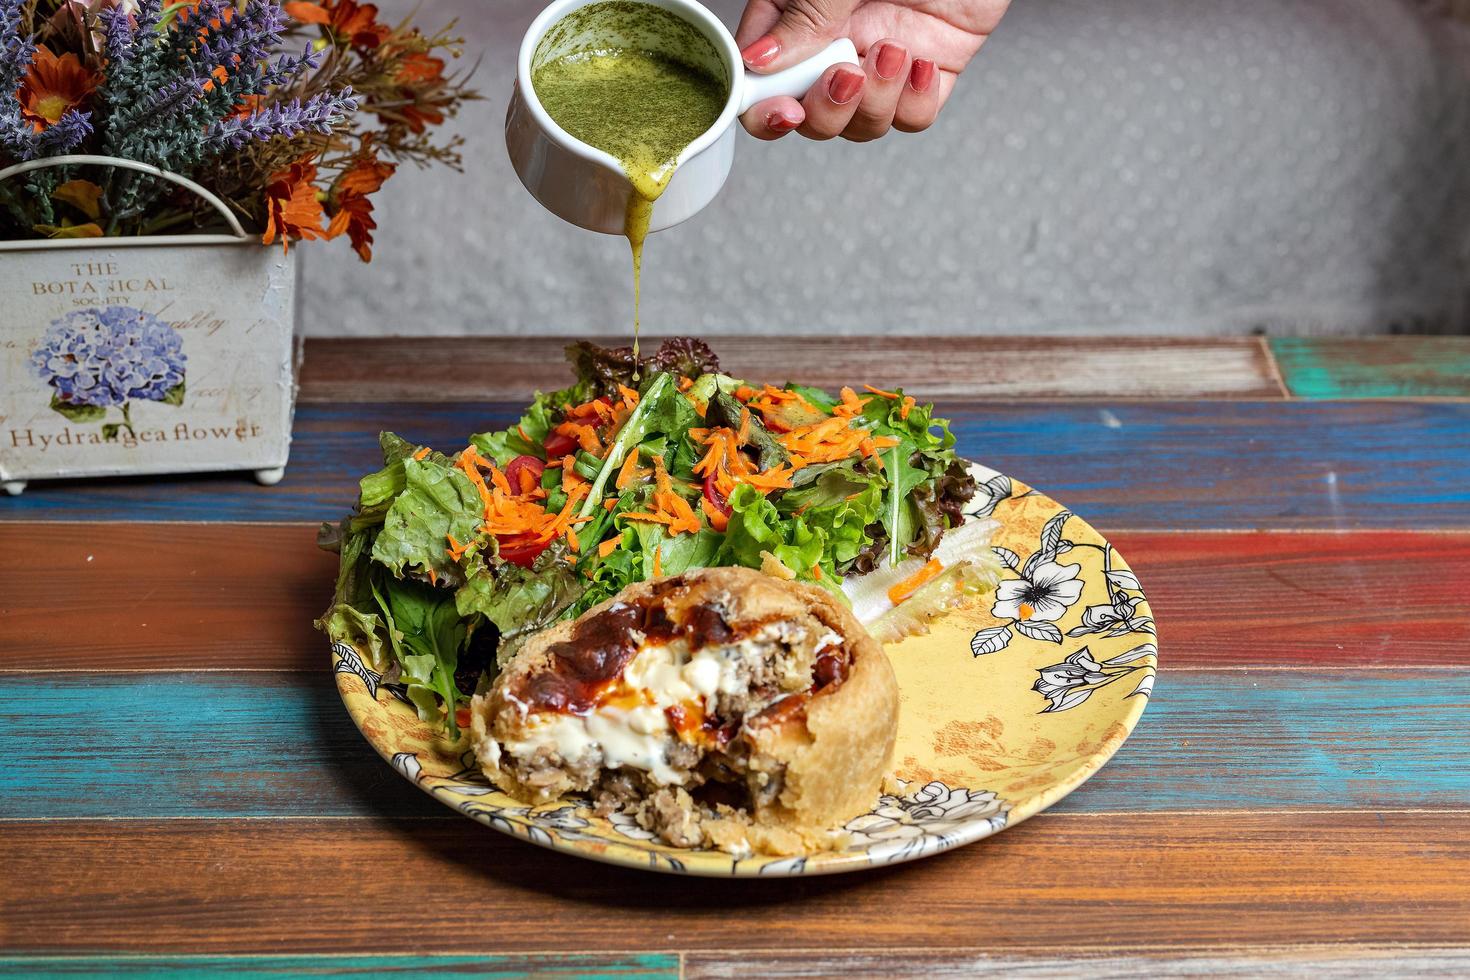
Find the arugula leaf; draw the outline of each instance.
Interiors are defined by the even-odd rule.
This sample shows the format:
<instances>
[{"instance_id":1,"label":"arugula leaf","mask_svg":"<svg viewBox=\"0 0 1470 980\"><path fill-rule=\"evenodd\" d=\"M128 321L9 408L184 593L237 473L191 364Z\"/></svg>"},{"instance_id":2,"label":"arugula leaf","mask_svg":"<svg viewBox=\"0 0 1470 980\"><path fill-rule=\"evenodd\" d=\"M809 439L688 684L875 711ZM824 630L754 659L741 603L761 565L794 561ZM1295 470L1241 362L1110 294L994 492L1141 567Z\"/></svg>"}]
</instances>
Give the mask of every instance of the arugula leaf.
<instances>
[{"instance_id":1,"label":"arugula leaf","mask_svg":"<svg viewBox=\"0 0 1470 980\"><path fill-rule=\"evenodd\" d=\"M464 642L468 627L457 607L453 593L409 580L388 580L380 585L376 580L372 585L373 593L387 622L390 641L403 669L402 679L408 684L408 695L418 708L421 720L432 721L441 720L435 696L442 700L445 722L452 738L458 738L459 731L455 718L455 709L459 696L455 681L459 650Z\"/></svg>"},{"instance_id":2,"label":"arugula leaf","mask_svg":"<svg viewBox=\"0 0 1470 980\"><path fill-rule=\"evenodd\" d=\"M748 444L756 450L759 469L763 471L788 462L790 457L785 449L766 428L757 413L751 413ZM707 402L706 421L711 426L721 426L739 430L744 407L731 395L717 389Z\"/></svg>"},{"instance_id":3,"label":"arugula leaf","mask_svg":"<svg viewBox=\"0 0 1470 980\"><path fill-rule=\"evenodd\" d=\"M785 388L800 395L809 403L827 413L830 414L840 402L823 389L805 385L788 383Z\"/></svg>"},{"instance_id":4,"label":"arugula leaf","mask_svg":"<svg viewBox=\"0 0 1470 980\"><path fill-rule=\"evenodd\" d=\"M456 585L464 582L464 574L459 565L447 556L447 542L449 534L462 544L475 541L480 535L483 505L477 489L462 471L427 460L419 461L410 458L402 461L405 473L405 488L396 498L386 514L383 527L374 544L372 557L401 579L409 571L416 571Z\"/></svg>"},{"instance_id":5,"label":"arugula leaf","mask_svg":"<svg viewBox=\"0 0 1470 980\"><path fill-rule=\"evenodd\" d=\"M656 433L681 436L700 421L689 402L678 390L672 375L659 372L645 380L638 404L618 433L602 462L602 466L578 515L587 517L599 506L606 483L622 464L629 451Z\"/></svg>"}]
</instances>

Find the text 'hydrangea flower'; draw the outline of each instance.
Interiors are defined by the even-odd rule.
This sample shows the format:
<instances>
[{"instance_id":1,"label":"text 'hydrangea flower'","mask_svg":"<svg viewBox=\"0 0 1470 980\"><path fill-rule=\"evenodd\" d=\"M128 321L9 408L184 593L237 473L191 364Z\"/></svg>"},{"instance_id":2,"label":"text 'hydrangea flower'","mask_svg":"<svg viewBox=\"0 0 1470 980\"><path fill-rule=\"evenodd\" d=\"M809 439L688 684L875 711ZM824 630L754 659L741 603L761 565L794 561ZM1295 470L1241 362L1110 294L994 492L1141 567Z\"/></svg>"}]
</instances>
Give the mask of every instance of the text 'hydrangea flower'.
<instances>
[{"instance_id":1,"label":"text 'hydrangea flower'","mask_svg":"<svg viewBox=\"0 0 1470 980\"><path fill-rule=\"evenodd\" d=\"M55 389L58 401L70 405L106 408L123 405L133 399L163 401L183 383L186 359L178 331L152 314L126 306L74 310L52 323L30 358L35 375Z\"/></svg>"}]
</instances>

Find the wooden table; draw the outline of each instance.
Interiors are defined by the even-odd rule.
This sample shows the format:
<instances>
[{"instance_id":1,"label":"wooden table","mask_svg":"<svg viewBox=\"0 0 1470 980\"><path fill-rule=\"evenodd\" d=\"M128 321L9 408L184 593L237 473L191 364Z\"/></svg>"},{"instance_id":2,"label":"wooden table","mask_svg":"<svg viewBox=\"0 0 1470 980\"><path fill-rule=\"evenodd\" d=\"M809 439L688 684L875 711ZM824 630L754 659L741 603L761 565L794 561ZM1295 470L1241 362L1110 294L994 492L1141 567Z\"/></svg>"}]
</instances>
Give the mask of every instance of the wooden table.
<instances>
[{"instance_id":1,"label":"wooden table","mask_svg":"<svg viewBox=\"0 0 1470 980\"><path fill-rule=\"evenodd\" d=\"M137 973L463 972L676 976L963 975L994 968L1083 973L1421 970L1470 975L1470 340L1392 338L1372 340L727 340L719 343L734 374L822 383L866 381L936 399L957 422L961 451L1046 490L1105 531L1139 572L1161 624L1163 679L1139 729L1102 773L1049 812L981 843L917 863L843 877L773 881L683 880L601 866L537 850L454 815L415 790L373 755L341 709L312 620L327 600L335 561L312 546L316 522L338 517L375 461L375 433L386 426L445 448L510 419L531 388L565 381L555 341L331 341L309 344L291 466L282 485L260 489L243 476L38 485L0 505L1 974L44 970Z\"/></svg>"}]
</instances>

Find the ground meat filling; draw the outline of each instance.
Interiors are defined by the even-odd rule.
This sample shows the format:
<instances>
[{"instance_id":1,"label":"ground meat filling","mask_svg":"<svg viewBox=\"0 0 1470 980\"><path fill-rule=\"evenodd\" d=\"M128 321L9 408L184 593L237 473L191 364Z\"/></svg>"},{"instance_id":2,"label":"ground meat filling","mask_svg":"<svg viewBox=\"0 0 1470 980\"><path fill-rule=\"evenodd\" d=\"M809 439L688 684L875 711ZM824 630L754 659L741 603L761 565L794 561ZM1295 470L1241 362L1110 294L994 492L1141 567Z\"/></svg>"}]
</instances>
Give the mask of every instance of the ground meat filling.
<instances>
[{"instance_id":1,"label":"ground meat filling","mask_svg":"<svg viewBox=\"0 0 1470 980\"><path fill-rule=\"evenodd\" d=\"M637 765L610 766L600 750L569 761L546 747L503 762L524 785L588 790L598 814L628 813L643 827L676 847L699 844L698 815L768 803L780 794L785 773L752 770L745 728L803 721L811 699L838 690L851 671L851 652L839 633L815 615L731 624L729 603L717 597L682 610L682 621L675 623L664 601L685 586L678 577L663 581L635 602L618 602L576 625L569 639L552 646L545 666L515 679L506 694L521 715L589 716L610 704L652 704L646 693L630 686L624 676L639 653L653 647L677 649L685 666L698 651L714 649L717 662L734 672L700 702L664 707L668 735L661 744L663 781Z\"/></svg>"}]
</instances>

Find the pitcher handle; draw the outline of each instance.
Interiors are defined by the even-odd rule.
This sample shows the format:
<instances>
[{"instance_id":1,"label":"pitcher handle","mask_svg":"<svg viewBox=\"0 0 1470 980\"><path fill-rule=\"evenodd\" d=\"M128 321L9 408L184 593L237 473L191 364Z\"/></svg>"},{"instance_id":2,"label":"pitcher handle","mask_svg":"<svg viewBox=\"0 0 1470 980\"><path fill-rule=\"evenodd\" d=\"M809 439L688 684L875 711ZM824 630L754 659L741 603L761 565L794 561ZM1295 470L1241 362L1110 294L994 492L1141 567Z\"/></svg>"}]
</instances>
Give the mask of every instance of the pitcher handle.
<instances>
[{"instance_id":1,"label":"pitcher handle","mask_svg":"<svg viewBox=\"0 0 1470 980\"><path fill-rule=\"evenodd\" d=\"M756 103L772 97L789 96L798 98L806 93L828 68L837 64L860 64L855 45L851 39L843 38L833 42L816 55L791 67L772 74L745 73L740 110L742 114Z\"/></svg>"}]
</instances>

